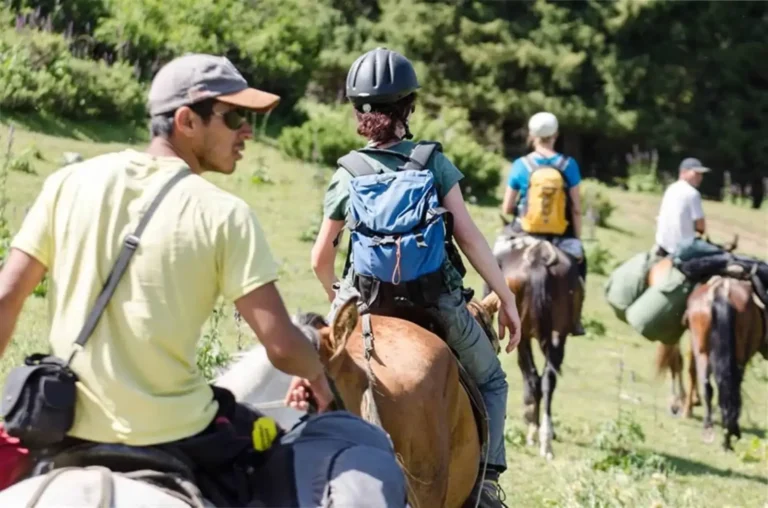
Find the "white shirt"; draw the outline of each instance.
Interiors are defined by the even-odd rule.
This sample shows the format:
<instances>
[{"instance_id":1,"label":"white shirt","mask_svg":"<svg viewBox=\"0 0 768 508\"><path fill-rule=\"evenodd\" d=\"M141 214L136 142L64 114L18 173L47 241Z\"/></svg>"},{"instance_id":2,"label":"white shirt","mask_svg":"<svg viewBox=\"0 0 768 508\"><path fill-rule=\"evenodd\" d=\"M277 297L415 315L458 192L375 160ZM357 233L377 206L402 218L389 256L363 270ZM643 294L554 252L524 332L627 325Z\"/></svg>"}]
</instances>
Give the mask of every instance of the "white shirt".
<instances>
[{"instance_id":1,"label":"white shirt","mask_svg":"<svg viewBox=\"0 0 768 508\"><path fill-rule=\"evenodd\" d=\"M704 217L701 198L700 194L697 189L684 180L678 180L667 188L664 194L657 219L656 243L671 254L675 252L678 246L683 242L692 240L695 236L695 221Z\"/></svg>"}]
</instances>

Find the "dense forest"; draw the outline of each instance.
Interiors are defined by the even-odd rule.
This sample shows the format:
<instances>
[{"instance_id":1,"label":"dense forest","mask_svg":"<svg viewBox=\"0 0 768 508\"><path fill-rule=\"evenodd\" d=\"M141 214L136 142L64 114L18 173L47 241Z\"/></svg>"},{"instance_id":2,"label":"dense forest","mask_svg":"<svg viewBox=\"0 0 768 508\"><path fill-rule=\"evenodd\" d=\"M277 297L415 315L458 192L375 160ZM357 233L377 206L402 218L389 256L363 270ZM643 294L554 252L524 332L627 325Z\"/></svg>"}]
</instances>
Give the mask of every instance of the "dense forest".
<instances>
[{"instance_id":1,"label":"dense forest","mask_svg":"<svg viewBox=\"0 0 768 508\"><path fill-rule=\"evenodd\" d=\"M340 154L359 143L343 100L346 69L360 53L380 45L400 51L416 63L422 84L414 131L418 136L439 138L459 166L470 172L476 194L482 195L499 183L501 163L525 152L525 120L537 110L550 110L559 117L562 134L557 147L578 158L584 174L611 183L624 181L638 165L673 174L681 157L696 156L715 170L701 188L710 197L720 198L725 180L742 186L759 208L768 171L768 2L681 2L642 0L586 1L267 0L6 0L0 14L0 111L17 115L37 111L74 119L98 118L112 122L145 123L144 96L149 80L160 65L172 57L192 50L227 55L254 85L281 94L284 100L268 119L268 128L288 154L331 164Z\"/></svg>"}]
</instances>

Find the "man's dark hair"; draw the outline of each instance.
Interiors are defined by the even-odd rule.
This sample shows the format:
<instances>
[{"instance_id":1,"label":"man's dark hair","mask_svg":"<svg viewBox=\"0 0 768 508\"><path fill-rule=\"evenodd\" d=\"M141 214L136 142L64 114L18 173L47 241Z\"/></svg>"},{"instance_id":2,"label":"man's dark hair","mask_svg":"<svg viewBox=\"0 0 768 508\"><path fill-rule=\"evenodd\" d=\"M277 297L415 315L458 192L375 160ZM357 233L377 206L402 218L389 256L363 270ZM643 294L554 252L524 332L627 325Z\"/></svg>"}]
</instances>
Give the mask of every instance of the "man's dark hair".
<instances>
[{"instance_id":1,"label":"man's dark hair","mask_svg":"<svg viewBox=\"0 0 768 508\"><path fill-rule=\"evenodd\" d=\"M159 137L168 139L173 133L173 118L175 111L153 116L150 119L149 129L151 138ZM213 114L213 106L217 100L213 98L202 101L189 106L196 114L202 118L203 122L207 125L210 121Z\"/></svg>"}]
</instances>

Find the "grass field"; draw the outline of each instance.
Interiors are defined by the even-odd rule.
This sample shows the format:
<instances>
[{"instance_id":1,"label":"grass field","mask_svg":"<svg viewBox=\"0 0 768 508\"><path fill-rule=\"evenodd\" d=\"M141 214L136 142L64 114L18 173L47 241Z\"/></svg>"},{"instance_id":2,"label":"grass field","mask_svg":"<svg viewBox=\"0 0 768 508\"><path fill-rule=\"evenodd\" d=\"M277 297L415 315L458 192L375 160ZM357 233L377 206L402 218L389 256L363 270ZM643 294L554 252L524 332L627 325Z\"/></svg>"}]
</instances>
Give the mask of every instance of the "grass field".
<instances>
[{"instance_id":1,"label":"grass field","mask_svg":"<svg viewBox=\"0 0 768 508\"><path fill-rule=\"evenodd\" d=\"M728 506L759 507L768 505L768 363L756 357L746 372L744 386L743 439L735 444L735 453L724 453L717 444L705 444L701 438L702 408L695 408L693 420L674 419L667 411L669 381L654 378L653 362L655 347L616 319L602 297L603 276L589 274L585 315L592 331L604 326L606 332L568 340L562 376L558 381L553 410L558 439L555 443L555 460L548 464L538 456L538 449L525 447L521 411L521 378L514 353L502 356L510 385L507 431L509 470L502 479L509 506ZM258 212L272 247L281 264L280 289L291 311L298 309L326 312L327 303L309 265L309 252L319 218L323 191L330 171L287 159L267 144L250 143L237 172L229 177L211 176L210 180L244 198ZM13 153L27 152L30 172L10 170L5 189L10 201L5 213L14 232L46 176L56 168L64 151L79 152L85 157L130 146L142 147L110 128L86 128L41 121L33 126L50 134L16 130ZM661 197L611 190L609 196L616 206L608 228L597 228L595 241L610 251L614 263L652 245L655 216ZM706 201L704 206L712 240L726 242L737 232L740 237L740 252L766 257L768 250L766 212ZM11 345L0 365L0 379L28 353L43 348L48 331L45 298L31 297L26 304ZM500 224L497 207L472 206L471 213L491 243ZM229 307L219 330L227 347L234 350L237 330ZM623 459L605 445L616 441L617 431L623 432L626 447L635 454ZM625 460L625 467L602 471L594 465L607 463ZM482 282L473 270L466 282L480 292ZM8 127L0 122L0 147L6 146ZM544 364L537 354L539 368Z\"/></svg>"}]
</instances>

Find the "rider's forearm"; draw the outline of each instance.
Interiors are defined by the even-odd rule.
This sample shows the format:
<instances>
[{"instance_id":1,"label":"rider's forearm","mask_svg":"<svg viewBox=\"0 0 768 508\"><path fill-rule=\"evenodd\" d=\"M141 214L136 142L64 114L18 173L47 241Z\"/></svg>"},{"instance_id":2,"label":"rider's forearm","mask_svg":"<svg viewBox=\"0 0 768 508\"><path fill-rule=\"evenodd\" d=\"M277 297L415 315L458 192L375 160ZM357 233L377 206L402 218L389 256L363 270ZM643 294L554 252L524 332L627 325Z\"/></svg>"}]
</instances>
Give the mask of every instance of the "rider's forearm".
<instances>
[{"instance_id":1,"label":"rider's forearm","mask_svg":"<svg viewBox=\"0 0 768 508\"><path fill-rule=\"evenodd\" d=\"M271 363L279 370L287 374L313 380L322 375L324 371L317 352L309 340L297 327L291 325L286 327L284 334L285 339L279 348L266 348L267 355Z\"/></svg>"},{"instance_id":2,"label":"rider's forearm","mask_svg":"<svg viewBox=\"0 0 768 508\"><path fill-rule=\"evenodd\" d=\"M515 297L509 287L487 242L478 229L473 224L470 228L470 234L464 238L456 238L458 244L464 254L475 269L488 284L490 288L500 299L503 305L515 305Z\"/></svg>"},{"instance_id":3,"label":"rider's forearm","mask_svg":"<svg viewBox=\"0 0 768 508\"><path fill-rule=\"evenodd\" d=\"M581 212L575 209L572 216L573 224L574 234L576 238L581 238L582 228L582 219Z\"/></svg>"},{"instance_id":4,"label":"rider's forearm","mask_svg":"<svg viewBox=\"0 0 768 508\"><path fill-rule=\"evenodd\" d=\"M318 353L307 337L293 323L275 283L268 283L235 300L235 305L239 313L252 329L263 346L271 363L278 369L287 374L310 379L316 378L323 370Z\"/></svg>"},{"instance_id":5,"label":"rider's forearm","mask_svg":"<svg viewBox=\"0 0 768 508\"><path fill-rule=\"evenodd\" d=\"M333 293L333 286L337 281L334 264L335 258L335 249L331 248L314 248L311 256L312 268L317 278L330 298Z\"/></svg>"}]
</instances>

